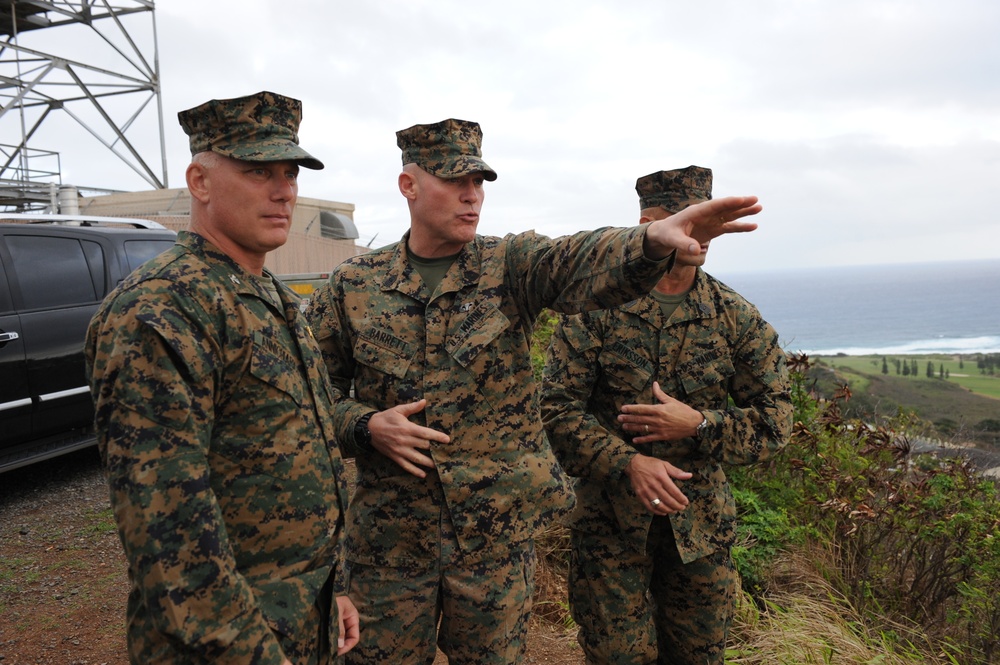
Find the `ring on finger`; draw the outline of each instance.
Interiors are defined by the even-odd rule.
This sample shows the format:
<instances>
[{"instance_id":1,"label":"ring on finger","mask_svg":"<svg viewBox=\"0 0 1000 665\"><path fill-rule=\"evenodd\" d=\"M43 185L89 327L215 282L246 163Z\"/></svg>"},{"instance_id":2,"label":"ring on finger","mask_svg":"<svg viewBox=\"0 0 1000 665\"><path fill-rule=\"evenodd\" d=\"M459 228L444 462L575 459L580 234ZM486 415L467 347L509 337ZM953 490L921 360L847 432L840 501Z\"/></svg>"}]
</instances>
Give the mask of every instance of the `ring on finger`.
<instances>
[{"instance_id":1,"label":"ring on finger","mask_svg":"<svg viewBox=\"0 0 1000 665\"><path fill-rule=\"evenodd\" d=\"M661 501L657 498L655 498L650 501L651 505L655 507L660 505Z\"/></svg>"},{"instance_id":2,"label":"ring on finger","mask_svg":"<svg viewBox=\"0 0 1000 665\"><path fill-rule=\"evenodd\" d=\"M648 434L650 430L648 424L647 424L645 425L644 426L644 430L646 434Z\"/></svg>"}]
</instances>

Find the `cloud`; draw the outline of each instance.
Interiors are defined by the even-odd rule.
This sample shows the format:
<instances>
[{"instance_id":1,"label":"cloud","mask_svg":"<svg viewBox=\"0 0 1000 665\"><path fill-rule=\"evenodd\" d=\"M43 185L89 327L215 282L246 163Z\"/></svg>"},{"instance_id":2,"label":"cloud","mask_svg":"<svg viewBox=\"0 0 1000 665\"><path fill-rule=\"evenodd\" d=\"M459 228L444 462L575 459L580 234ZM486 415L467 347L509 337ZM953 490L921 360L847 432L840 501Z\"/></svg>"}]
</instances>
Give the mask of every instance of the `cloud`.
<instances>
[{"instance_id":1,"label":"cloud","mask_svg":"<svg viewBox=\"0 0 1000 665\"><path fill-rule=\"evenodd\" d=\"M758 232L715 242L709 263L747 271L798 265L841 265L1000 256L990 237L989 203L1000 168L1000 89L994 84L1000 44L992 33L1000 18L1000 5L990 0L839 0L671 2L640 0L618 5L590 0L517 1L473 6L454 0L342 3L314 0L174 1L156 5L169 183L179 187L189 156L175 113L204 101L269 89L304 100L301 142L328 165L301 178L302 195L354 203L362 241L391 242L407 227L407 211L395 185L400 165L394 132L410 125L456 116L483 124L485 158L501 175L488 189L480 232L495 233L535 229L548 235L637 222L634 180L647 172L696 164L714 168L717 194L756 193L765 205ZM142 188L144 184L68 126L61 127L65 171L107 187ZM83 160L67 148L87 144Z\"/></svg>"}]
</instances>

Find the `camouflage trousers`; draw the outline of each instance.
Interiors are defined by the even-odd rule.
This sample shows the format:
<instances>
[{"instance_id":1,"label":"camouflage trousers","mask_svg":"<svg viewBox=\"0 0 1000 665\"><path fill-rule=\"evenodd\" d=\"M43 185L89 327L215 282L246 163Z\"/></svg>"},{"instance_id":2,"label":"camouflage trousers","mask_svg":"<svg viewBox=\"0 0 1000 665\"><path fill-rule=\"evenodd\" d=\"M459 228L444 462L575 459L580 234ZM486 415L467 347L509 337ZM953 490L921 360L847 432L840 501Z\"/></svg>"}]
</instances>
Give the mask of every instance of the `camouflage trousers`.
<instances>
[{"instance_id":1,"label":"camouflage trousers","mask_svg":"<svg viewBox=\"0 0 1000 665\"><path fill-rule=\"evenodd\" d=\"M699 665L723 663L727 636L732 617L737 579L728 548L686 564L681 563L668 517L654 517L645 553L636 552L618 536L595 535L573 530L569 590L572 615L579 627L578 639L585 652L588 664L642 664Z\"/></svg>"},{"instance_id":2,"label":"camouflage trousers","mask_svg":"<svg viewBox=\"0 0 1000 665\"><path fill-rule=\"evenodd\" d=\"M522 662L526 648L527 622L531 606L535 560L534 543L529 542L502 557L471 562L463 561L449 522L444 519L441 532L441 555L438 560L397 567L367 565L348 561L348 593L360 614L360 641L344 658L348 665L383 663L432 665L438 647L447 655L450 665L477 664L514 664Z\"/></svg>"}]
</instances>

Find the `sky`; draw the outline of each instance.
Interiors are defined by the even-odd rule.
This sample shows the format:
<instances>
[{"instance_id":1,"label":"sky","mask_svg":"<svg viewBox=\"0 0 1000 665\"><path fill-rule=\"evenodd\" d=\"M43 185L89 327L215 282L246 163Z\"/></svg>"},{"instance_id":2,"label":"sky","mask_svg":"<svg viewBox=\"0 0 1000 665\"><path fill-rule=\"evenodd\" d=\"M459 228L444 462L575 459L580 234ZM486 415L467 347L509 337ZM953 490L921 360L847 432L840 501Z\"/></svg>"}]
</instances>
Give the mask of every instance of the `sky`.
<instances>
[{"instance_id":1,"label":"sky","mask_svg":"<svg viewBox=\"0 0 1000 665\"><path fill-rule=\"evenodd\" d=\"M487 185L479 233L499 235L532 229L548 236L639 221L635 179L651 172L694 164L714 169L714 196L756 194L764 207L754 233L719 238L712 245L707 266L726 273L833 266L1000 258L994 210L1000 172L1000 4L993 0L617 0L508 0L502 3L470 3L451 0L212 0L160 0L155 13L168 185L181 188L190 154L175 113L206 101L270 90L303 100L300 144L327 164L325 170L300 175L300 196L352 203L361 243L377 247L399 239L408 226L408 211L395 183L401 166L395 131L452 117L476 121L484 128L483 157L500 177ZM149 185L70 120L61 127L53 117L32 144L59 151L64 184L129 190L149 189ZM21 46L35 43L99 61L103 56L73 27L22 35ZM148 105L130 128L160 171L155 102Z\"/></svg>"}]
</instances>

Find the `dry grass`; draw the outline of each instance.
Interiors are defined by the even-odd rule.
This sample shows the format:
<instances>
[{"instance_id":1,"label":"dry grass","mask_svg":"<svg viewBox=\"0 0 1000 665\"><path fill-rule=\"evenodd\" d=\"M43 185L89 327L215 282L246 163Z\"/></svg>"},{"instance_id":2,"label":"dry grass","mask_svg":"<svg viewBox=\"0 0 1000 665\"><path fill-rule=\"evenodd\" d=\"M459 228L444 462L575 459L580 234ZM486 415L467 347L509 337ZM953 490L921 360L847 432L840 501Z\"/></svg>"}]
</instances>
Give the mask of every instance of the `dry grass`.
<instances>
[{"instance_id":1,"label":"dry grass","mask_svg":"<svg viewBox=\"0 0 1000 665\"><path fill-rule=\"evenodd\" d=\"M823 558L810 551L809 555L786 555L776 566L770 594L761 608L746 594L740 594L726 663L745 665L803 664L822 663L901 665L920 665L955 662L935 650L912 628L901 625L872 626L869 619L859 616L846 599L835 591L822 574Z\"/></svg>"},{"instance_id":2,"label":"dry grass","mask_svg":"<svg viewBox=\"0 0 1000 665\"><path fill-rule=\"evenodd\" d=\"M872 626L872 618L861 617L843 596L836 592L825 576L833 568L824 552L786 554L775 564L767 598L760 606L746 593L739 594L726 662L735 665L875 664L884 665L928 665L954 663L943 654L937 653L916 628L886 622L880 618L880 626ZM568 607L566 591L569 538L567 529L552 525L537 538L538 556L533 622L572 642L575 629Z\"/></svg>"},{"instance_id":3,"label":"dry grass","mask_svg":"<svg viewBox=\"0 0 1000 665\"><path fill-rule=\"evenodd\" d=\"M537 557L538 561L535 577L535 590L532 613L533 619L575 633L575 626L569 611L567 588L569 552L569 532L567 528L557 525L551 525L536 537Z\"/></svg>"}]
</instances>

